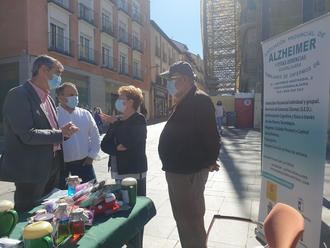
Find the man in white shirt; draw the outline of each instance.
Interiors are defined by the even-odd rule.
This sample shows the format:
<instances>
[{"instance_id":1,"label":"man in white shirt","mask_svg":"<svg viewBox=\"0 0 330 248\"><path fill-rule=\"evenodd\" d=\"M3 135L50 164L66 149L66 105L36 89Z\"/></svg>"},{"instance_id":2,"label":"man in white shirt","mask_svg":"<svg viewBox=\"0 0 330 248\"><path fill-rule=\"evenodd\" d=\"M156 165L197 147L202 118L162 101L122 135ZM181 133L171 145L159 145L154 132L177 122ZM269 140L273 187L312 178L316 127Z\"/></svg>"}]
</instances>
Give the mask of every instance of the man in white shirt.
<instances>
[{"instance_id":1,"label":"man in white shirt","mask_svg":"<svg viewBox=\"0 0 330 248\"><path fill-rule=\"evenodd\" d=\"M74 84L67 82L59 86L56 90L56 94L59 102L58 113L58 120L60 127L64 123L74 123L79 129L79 131L63 142L63 148L65 167L64 175L62 175L61 182L61 187L65 185L65 179L69 174L74 175L78 175L82 180L82 182L86 182L96 178L94 169L93 168L93 161L96 157L100 149L100 135L96 124L90 112L82 108L77 107L79 101L77 88Z\"/></svg>"}]
</instances>

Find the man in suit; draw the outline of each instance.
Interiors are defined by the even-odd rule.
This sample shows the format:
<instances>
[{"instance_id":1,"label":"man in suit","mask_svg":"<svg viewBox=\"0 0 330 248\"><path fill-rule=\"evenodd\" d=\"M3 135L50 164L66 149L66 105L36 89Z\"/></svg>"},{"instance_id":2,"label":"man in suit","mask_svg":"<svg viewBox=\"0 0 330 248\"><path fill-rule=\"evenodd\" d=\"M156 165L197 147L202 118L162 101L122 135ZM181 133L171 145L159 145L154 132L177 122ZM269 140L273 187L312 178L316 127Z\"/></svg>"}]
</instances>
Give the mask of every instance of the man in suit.
<instances>
[{"instance_id":1,"label":"man in suit","mask_svg":"<svg viewBox=\"0 0 330 248\"><path fill-rule=\"evenodd\" d=\"M15 207L17 211L26 211L38 204L40 199L58 186L60 170L63 165L63 158L61 144L63 140L68 138L79 129L71 123L68 123L62 127L58 125L55 105L53 99L49 96L49 91L58 87L61 81L61 75L64 69L63 65L58 60L46 55L40 55L34 62L32 70L32 79L19 86L12 89L8 92L3 106L4 128L4 151L0 163L0 180L15 182L16 190L14 195Z\"/></svg>"}]
</instances>

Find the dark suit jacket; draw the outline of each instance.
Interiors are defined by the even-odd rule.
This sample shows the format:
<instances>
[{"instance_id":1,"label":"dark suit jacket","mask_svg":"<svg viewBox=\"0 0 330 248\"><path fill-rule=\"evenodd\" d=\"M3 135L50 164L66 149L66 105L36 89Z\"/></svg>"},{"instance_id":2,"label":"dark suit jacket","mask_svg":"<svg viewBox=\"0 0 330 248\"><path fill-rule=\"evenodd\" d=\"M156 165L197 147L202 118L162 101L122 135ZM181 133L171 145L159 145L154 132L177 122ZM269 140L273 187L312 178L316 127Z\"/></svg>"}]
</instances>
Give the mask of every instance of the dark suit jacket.
<instances>
[{"instance_id":1,"label":"dark suit jacket","mask_svg":"<svg viewBox=\"0 0 330 248\"><path fill-rule=\"evenodd\" d=\"M54 156L53 149L53 144L62 144L62 134L61 130L53 130L43 110L40 105L41 101L39 97L33 88L27 81L26 83L10 90L7 95L3 107L4 129L4 149L0 163L0 180L21 183L36 183L48 181ZM50 98L50 99L54 106L54 101Z\"/></svg>"}]
</instances>

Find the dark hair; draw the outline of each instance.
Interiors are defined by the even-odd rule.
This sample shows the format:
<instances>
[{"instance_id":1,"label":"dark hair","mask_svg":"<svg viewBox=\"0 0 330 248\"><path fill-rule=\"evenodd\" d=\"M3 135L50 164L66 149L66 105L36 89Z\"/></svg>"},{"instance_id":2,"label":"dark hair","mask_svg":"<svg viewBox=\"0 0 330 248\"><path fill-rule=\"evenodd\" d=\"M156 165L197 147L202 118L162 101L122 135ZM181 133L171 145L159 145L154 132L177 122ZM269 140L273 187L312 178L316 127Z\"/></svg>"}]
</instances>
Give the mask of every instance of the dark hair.
<instances>
[{"instance_id":1,"label":"dark hair","mask_svg":"<svg viewBox=\"0 0 330 248\"><path fill-rule=\"evenodd\" d=\"M222 103L219 99L217 102L217 105L222 105Z\"/></svg>"},{"instance_id":2,"label":"dark hair","mask_svg":"<svg viewBox=\"0 0 330 248\"><path fill-rule=\"evenodd\" d=\"M32 69L32 75L33 77L38 75L39 70L42 65L45 65L48 69L52 69L52 68L55 63L59 63L62 67L62 65L59 61L54 58L47 55L41 55L37 57L33 64Z\"/></svg>"},{"instance_id":3,"label":"dark hair","mask_svg":"<svg viewBox=\"0 0 330 248\"><path fill-rule=\"evenodd\" d=\"M77 89L76 85L70 82L64 82L64 83L59 86L59 87L55 89L56 96L58 96L63 95L65 87L70 86L76 89L77 91Z\"/></svg>"}]
</instances>

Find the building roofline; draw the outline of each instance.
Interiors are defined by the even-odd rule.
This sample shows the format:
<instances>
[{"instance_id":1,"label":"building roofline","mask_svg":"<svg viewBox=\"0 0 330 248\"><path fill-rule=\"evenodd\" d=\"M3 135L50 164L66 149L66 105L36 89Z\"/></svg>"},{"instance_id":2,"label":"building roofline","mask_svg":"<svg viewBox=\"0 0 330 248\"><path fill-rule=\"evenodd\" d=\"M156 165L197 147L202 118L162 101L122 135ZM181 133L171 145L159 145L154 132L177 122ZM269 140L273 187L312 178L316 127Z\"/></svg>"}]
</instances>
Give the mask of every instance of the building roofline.
<instances>
[{"instance_id":1,"label":"building roofline","mask_svg":"<svg viewBox=\"0 0 330 248\"><path fill-rule=\"evenodd\" d=\"M154 20L150 19L150 23L162 36L163 37L176 49L179 53L183 53L181 51L173 41L173 40L168 37L166 33L162 30Z\"/></svg>"}]
</instances>

